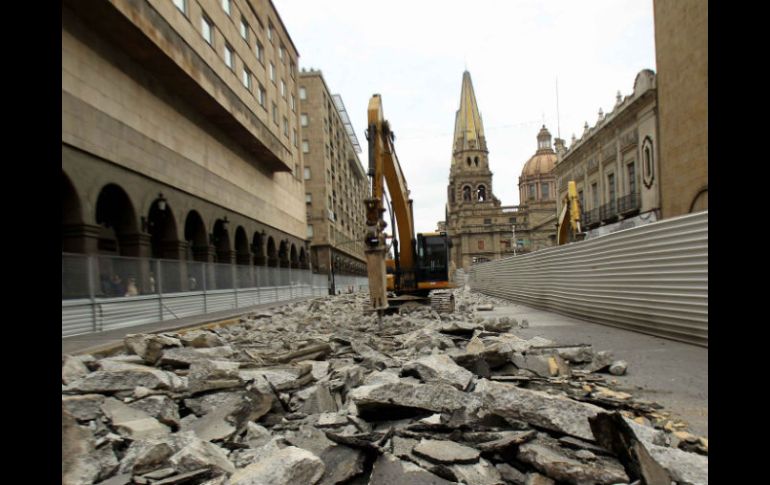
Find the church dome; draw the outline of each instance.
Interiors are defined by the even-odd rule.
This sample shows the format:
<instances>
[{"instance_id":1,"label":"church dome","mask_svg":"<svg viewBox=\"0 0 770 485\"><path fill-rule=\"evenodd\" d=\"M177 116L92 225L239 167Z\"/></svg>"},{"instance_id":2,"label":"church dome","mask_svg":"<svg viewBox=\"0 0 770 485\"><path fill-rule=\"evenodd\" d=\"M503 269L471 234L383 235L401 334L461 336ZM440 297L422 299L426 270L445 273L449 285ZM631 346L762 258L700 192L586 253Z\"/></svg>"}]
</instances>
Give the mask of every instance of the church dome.
<instances>
[{"instance_id":1,"label":"church dome","mask_svg":"<svg viewBox=\"0 0 770 485\"><path fill-rule=\"evenodd\" d=\"M522 170L521 176L526 177L550 174L553 169L557 160L557 156L551 145L551 133L543 126L537 136L538 142L538 150L525 164Z\"/></svg>"}]
</instances>

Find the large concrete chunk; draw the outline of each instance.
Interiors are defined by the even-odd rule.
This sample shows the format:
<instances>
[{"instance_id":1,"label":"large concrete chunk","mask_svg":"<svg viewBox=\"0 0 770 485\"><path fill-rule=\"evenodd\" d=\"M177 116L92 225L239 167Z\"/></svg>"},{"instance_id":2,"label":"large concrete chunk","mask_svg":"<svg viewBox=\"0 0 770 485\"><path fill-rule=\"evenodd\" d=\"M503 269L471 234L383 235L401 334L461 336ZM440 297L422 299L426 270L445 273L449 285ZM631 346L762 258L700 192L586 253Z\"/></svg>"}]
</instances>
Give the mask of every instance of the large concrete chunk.
<instances>
[{"instance_id":1,"label":"large concrete chunk","mask_svg":"<svg viewBox=\"0 0 770 485\"><path fill-rule=\"evenodd\" d=\"M135 354L141 357L147 362L154 365L159 359L163 353L163 349L170 347L181 347L182 345L179 339L165 335L145 334L129 334L124 339L124 344L128 352Z\"/></svg>"},{"instance_id":2,"label":"large concrete chunk","mask_svg":"<svg viewBox=\"0 0 770 485\"><path fill-rule=\"evenodd\" d=\"M197 393L215 389L230 388L240 386L242 382L239 376L239 363L235 362L215 360L202 359L194 362L190 365L188 377L189 388L192 393Z\"/></svg>"},{"instance_id":3,"label":"large concrete chunk","mask_svg":"<svg viewBox=\"0 0 770 485\"><path fill-rule=\"evenodd\" d=\"M65 410L74 417L79 420L84 421L92 420L98 418L102 413L101 406L106 396L99 394L86 394L75 396L62 396L62 405Z\"/></svg>"},{"instance_id":4,"label":"large concrete chunk","mask_svg":"<svg viewBox=\"0 0 770 485\"><path fill-rule=\"evenodd\" d=\"M106 398L101 407L103 413L109 418L113 425L121 435L133 440L162 436L170 433L170 429L166 426L145 412L131 407L113 398Z\"/></svg>"},{"instance_id":5,"label":"large concrete chunk","mask_svg":"<svg viewBox=\"0 0 770 485\"><path fill-rule=\"evenodd\" d=\"M178 391L186 389L186 382L173 373L151 368L136 368L113 371L104 370L93 372L70 384L69 389L83 393L90 393L94 392L103 393L131 390L139 386L151 389Z\"/></svg>"},{"instance_id":6,"label":"large concrete chunk","mask_svg":"<svg viewBox=\"0 0 770 485\"><path fill-rule=\"evenodd\" d=\"M455 363L450 357L445 354L437 354L421 358L415 361L410 362L403 366L403 374L417 374L425 383L446 383L455 387L460 390L464 390L468 387L474 375L469 371Z\"/></svg>"},{"instance_id":7,"label":"large concrete chunk","mask_svg":"<svg viewBox=\"0 0 770 485\"><path fill-rule=\"evenodd\" d=\"M129 404L129 407L143 411L160 422L171 427L178 428L180 419L178 406L175 400L165 395L154 395L141 399Z\"/></svg>"},{"instance_id":8,"label":"large concrete chunk","mask_svg":"<svg viewBox=\"0 0 770 485\"><path fill-rule=\"evenodd\" d=\"M180 335L179 339L185 347L204 348L208 348L222 346L225 344L221 337L209 330L193 330Z\"/></svg>"},{"instance_id":9,"label":"large concrete chunk","mask_svg":"<svg viewBox=\"0 0 770 485\"><path fill-rule=\"evenodd\" d=\"M388 367L394 367L398 365L393 359L374 349L362 341L353 340L351 344L352 349L362 358L364 367L374 370L382 370Z\"/></svg>"},{"instance_id":10,"label":"large concrete chunk","mask_svg":"<svg viewBox=\"0 0 770 485\"><path fill-rule=\"evenodd\" d=\"M476 449L461 445L452 441L442 440L438 440L422 439L418 445L414 447L414 453L436 463L450 464L459 463L474 463L478 461L481 453Z\"/></svg>"},{"instance_id":11,"label":"large concrete chunk","mask_svg":"<svg viewBox=\"0 0 770 485\"><path fill-rule=\"evenodd\" d=\"M458 482L470 485L503 485L501 474L490 462L482 458L477 463L471 464L455 464L450 467L450 471Z\"/></svg>"},{"instance_id":12,"label":"large concrete chunk","mask_svg":"<svg viewBox=\"0 0 770 485\"><path fill-rule=\"evenodd\" d=\"M74 356L68 355L64 355L62 358L62 384L69 384L77 380L91 372L81 360Z\"/></svg>"},{"instance_id":13,"label":"large concrete chunk","mask_svg":"<svg viewBox=\"0 0 770 485\"><path fill-rule=\"evenodd\" d=\"M624 469L618 464L605 459L595 463L586 463L569 457L552 448L531 441L521 446L517 456L518 460L531 465L549 477L561 481L578 485L585 483L592 483L600 485L609 485L619 483L625 483L629 481Z\"/></svg>"},{"instance_id":14,"label":"large concrete chunk","mask_svg":"<svg viewBox=\"0 0 770 485\"><path fill-rule=\"evenodd\" d=\"M421 485L449 485L453 483L442 478L412 463L404 461L388 453L384 453L376 460L369 480L368 485L393 485L398 484Z\"/></svg>"},{"instance_id":15,"label":"large concrete chunk","mask_svg":"<svg viewBox=\"0 0 770 485\"><path fill-rule=\"evenodd\" d=\"M205 441L226 439L245 427L246 423L258 419L270 410L273 400L271 396L259 393L255 388L244 392L238 393L233 398L226 401L201 418L182 423L182 429L192 431L201 439Z\"/></svg>"},{"instance_id":16,"label":"large concrete chunk","mask_svg":"<svg viewBox=\"0 0 770 485\"><path fill-rule=\"evenodd\" d=\"M194 362L205 359L222 360L226 360L235 354L235 350L229 346L219 346L210 348L196 348L186 347L180 348L174 347L164 349L162 355L156 365L169 366L181 368L188 367Z\"/></svg>"},{"instance_id":17,"label":"large concrete chunk","mask_svg":"<svg viewBox=\"0 0 770 485\"><path fill-rule=\"evenodd\" d=\"M678 449L658 446L653 444L645 444L645 445L653 459L657 461L663 468L667 470L671 478L681 485L708 485L708 457L693 453L686 452Z\"/></svg>"},{"instance_id":18,"label":"large concrete chunk","mask_svg":"<svg viewBox=\"0 0 770 485\"><path fill-rule=\"evenodd\" d=\"M261 457L258 461L236 471L230 478L230 485L297 485L301 484L314 485L319 481L325 470L324 464L320 458L308 451L292 446L274 451Z\"/></svg>"},{"instance_id":19,"label":"large concrete chunk","mask_svg":"<svg viewBox=\"0 0 770 485\"><path fill-rule=\"evenodd\" d=\"M481 379L477 382L474 392L483 398L484 404L488 410L501 416L524 421L536 426L590 440L595 439L587 419L605 411L600 407L536 391L521 388L511 385Z\"/></svg>"},{"instance_id":20,"label":"large concrete chunk","mask_svg":"<svg viewBox=\"0 0 770 485\"><path fill-rule=\"evenodd\" d=\"M201 440L195 440L180 450L169 458L169 463L179 472L190 472L204 468L208 468L221 471L227 473L233 473L235 469L234 465L230 462L225 451L219 447L211 443Z\"/></svg>"},{"instance_id":21,"label":"large concrete chunk","mask_svg":"<svg viewBox=\"0 0 770 485\"><path fill-rule=\"evenodd\" d=\"M481 400L479 396L462 392L447 384L410 384L403 382L397 383L386 383L359 387L350 392L350 397L358 408L360 414L370 416L375 419L386 419L387 415L399 414L399 411L405 411L409 416L409 410L426 410L436 412L449 412L461 409L472 412L481 406Z\"/></svg>"},{"instance_id":22,"label":"large concrete chunk","mask_svg":"<svg viewBox=\"0 0 770 485\"><path fill-rule=\"evenodd\" d=\"M63 410L62 415L62 485L85 485L94 483L101 472L98 461L92 457L94 450L94 439L93 434L87 427L79 426L73 417Z\"/></svg>"},{"instance_id":23,"label":"large concrete chunk","mask_svg":"<svg viewBox=\"0 0 770 485\"><path fill-rule=\"evenodd\" d=\"M296 435L286 439L294 446L310 451L321 459L326 467L318 485L332 485L345 482L363 471L365 454L360 450L338 445L326 437L325 433L313 427L306 426L301 428Z\"/></svg>"}]
</instances>

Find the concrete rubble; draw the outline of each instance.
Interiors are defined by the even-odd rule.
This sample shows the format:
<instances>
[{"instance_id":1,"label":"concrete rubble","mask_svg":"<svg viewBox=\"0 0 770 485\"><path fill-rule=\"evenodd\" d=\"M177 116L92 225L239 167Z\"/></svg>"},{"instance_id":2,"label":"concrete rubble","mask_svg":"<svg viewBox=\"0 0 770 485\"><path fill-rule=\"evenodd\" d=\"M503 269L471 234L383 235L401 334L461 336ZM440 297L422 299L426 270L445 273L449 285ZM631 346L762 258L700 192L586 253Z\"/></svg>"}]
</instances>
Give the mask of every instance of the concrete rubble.
<instances>
[{"instance_id":1,"label":"concrete rubble","mask_svg":"<svg viewBox=\"0 0 770 485\"><path fill-rule=\"evenodd\" d=\"M708 484L708 440L689 434L655 403L639 400L617 388L609 376L628 373L629 364L581 342L555 342L539 337L524 339L515 334L530 323L496 315L494 309L506 302L455 289L456 313L438 314L428 306L411 305L402 312L384 316L381 324L366 310L368 297L362 293L319 298L242 316L238 324L155 335L134 333L125 337L123 353L109 356L62 356L62 484L71 485L102 483L111 485L140 484L244 485L249 484L369 485L462 483L466 485L607 484L655 483Z\"/></svg>"}]
</instances>

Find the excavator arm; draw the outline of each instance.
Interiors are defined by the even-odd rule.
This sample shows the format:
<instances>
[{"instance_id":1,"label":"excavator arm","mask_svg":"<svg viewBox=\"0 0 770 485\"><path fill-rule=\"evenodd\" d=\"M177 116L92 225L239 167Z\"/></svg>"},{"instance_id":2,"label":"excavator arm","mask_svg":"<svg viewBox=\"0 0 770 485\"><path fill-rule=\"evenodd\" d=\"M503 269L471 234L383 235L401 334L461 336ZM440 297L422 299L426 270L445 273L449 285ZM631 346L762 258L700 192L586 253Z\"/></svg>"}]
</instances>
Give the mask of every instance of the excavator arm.
<instances>
[{"instance_id":1,"label":"excavator arm","mask_svg":"<svg viewBox=\"0 0 770 485\"><path fill-rule=\"evenodd\" d=\"M575 181L568 181L568 189L559 219L558 238L558 244L561 245L579 239L579 235L582 234L581 221L581 209L577 192Z\"/></svg>"}]
</instances>

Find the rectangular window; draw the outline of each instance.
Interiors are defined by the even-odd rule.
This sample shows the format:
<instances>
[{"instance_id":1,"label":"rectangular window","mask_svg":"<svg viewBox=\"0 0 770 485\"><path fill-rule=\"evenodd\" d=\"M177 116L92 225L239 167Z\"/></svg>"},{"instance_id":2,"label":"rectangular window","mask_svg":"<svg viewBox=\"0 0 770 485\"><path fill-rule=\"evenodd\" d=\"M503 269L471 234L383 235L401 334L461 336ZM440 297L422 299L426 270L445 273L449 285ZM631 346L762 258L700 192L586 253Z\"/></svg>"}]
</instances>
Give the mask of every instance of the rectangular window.
<instances>
[{"instance_id":1,"label":"rectangular window","mask_svg":"<svg viewBox=\"0 0 770 485\"><path fill-rule=\"evenodd\" d=\"M549 184L547 183L542 183L541 186L541 199L545 199L549 198Z\"/></svg>"},{"instance_id":2,"label":"rectangular window","mask_svg":"<svg viewBox=\"0 0 770 485\"><path fill-rule=\"evenodd\" d=\"M279 57L281 61L281 62L285 64L286 54L286 50L283 44L281 44L279 51Z\"/></svg>"},{"instance_id":3,"label":"rectangular window","mask_svg":"<svg viewBox=\"0 0 770 485\"><path fill-rule=\"evenodd\" d=\"M597 183L593 183L591 186L592 190L592 209L594 209L598 208L599 204L599 197Z\"/></svg>"},{"instance_id":4,"label":"rectangular window","mask_svg":"<svg viewBox=\"0 0 770 485\"><path fill-rule=\"evenodd\" d=\"M278 125L278 108L276 104L274 103L272 103L272 117L275 124Z\"/></svg>"},{"instance_id":5,"label":"rectangular window","mask_svg":"<svg viewBox=\"0 0 770 485\"><path fill-rule=\"evenodd\" d=\"M210 20L208 20L205 16L201 18L201 22L202 34L207 43L213 46L213 25Z\"/></svg>"},{"instance_id":6,"label":"rectangular window","mask_svg":"<svg viewBox=\"0 0 770 485\"><path fill-rule=\"evenodd\" d=\"M252 85L252 81L251 74L249 70L244 68L242 72L242 82L245 87L250 91L251 91Z\"/></svg>"},{"instance_id":7,"label":"rectangular window","mask_svg":"<svg viewBox=\"0 0 770 485\"><path fill-rule=\"evenodd\" d=\"M536 191L535 184L529 184L528 189L529 187L529 191L528 198L530 199L534 199L536 196Z\"/></svg>"},{"instance_id":8,"label":"rectangular window","mask_svg":"<svg viewBox=\"0 0 770 485\"><path fill-rule=\"evenodd\" d=\"M516 217L510 217L509 219L509 223L514 224L516 224Z\"/></svg>"},{"instance_id":9,"label":"rectangular window","mask_svg":"<svg viewBox=\"0 0 770 485\"><path fill-rule=\"evenodd\" d=\"M628 182L629 188L629 194L633 194L636 193L635 167L634 161L627 165Z\"/></svg>"},{"instance_id":10,"label":"rectangular window","mask_svg":"<svg viewBox=\"0 0 770 485\"><path fill-rule=\"evenodd\" d=\"M492 224L491 218L488 218L484 219L484 224L487 225L491 225L491 222Z\"/></svg>"},{"instance_id":11,"label":"rectangular window","mask_svg":"<svg viewBox=\"0 0 770 485\"><path fill-rule=\"evenodd\" d=\"M273 63L271 62L270 61L269 68L269 76L271 81L275 83L275 67Z\"/></svg>"},{"instance_id":12,"label":"rectangular window","mask_svg":"<svg viewBox=\"0 0 770 485\"><path fill-rule=\"evenodd\" d=\"M301 116L301 126L304 127L308 126L308 115L304 113L302 113Z\"/></svg>"},{"instance_id":13,"label":"rectangular window","mask_svg":"<svg viewBox=\"0 0 770 485\"><path fill-rule=\"evenodd\" d=\"M272 22L269 21L268 23L268 27L267 34L268 38L272 43L273 39L273 27Z\"/></svg>"},{"instance_id":14,"label":"rectangular window","mask_svg":"<svg viewBox=\"0 0 770 485\"><path fill-rule=\"evenodd\" d=\"M300 100L305 100L307 99L307 95L306 90L304 87L300 87L299 90L299 94Z\"/></svg>"},{"instance_id":15,"label":"rectangular window","mask_svg":"<svg viewBox=\"0 0 770 485\"><path fill-rule=\"evenodd\" d=\"M290 63L290 74L293 80L295 77L295 71L296 67L294 62L292 60Z\"/></svg>"},{"instance_id":16,"label":"rectangular window","mask_svg":"<svg viewBox=\"0 0 770 485\"><path fill-rule=\"evenodd\" d=\"M186 14L186 0L173 0L173 4L184 14Z\"/></svg>"},{"instance_id":17,"label":"rectangular window","mask_svg":"<svg viewBox=\"0 0 770 485\"><path fill-rule=\"evenodd\" d=\"M228 16L232 15L231 14L231 6L232 0L221 0L221 4L223 9Z\"/></svg>"},{"instance_id":18,"label":"rectangular window","mask_svg":"<svg viewBox=\"0 0 770 485\"><path fill-rule=\"evenodd\" d=\"M286 98L286 85L284 80L282 79L281 78L280 84L280 88L281 96L284 98Z\"/></svg>"},{"instance_id":19,"label":"rectangular window","mask_svg":"<svg viewBox=\"0 0 770 485\"><path fill-rule=\"evenodd\" d=\"M293 133L292 142L294 147L298 147L298 137L297 130L295 129L293 129Z\"/></svg>"},{"instance_id":20,"label":"rectangular window","mask_svg":"<svg viewBox=\"0 0 770 485\"><path fill-rule=\"evenodd\" d=\"M306 203L307 204L311 204L312 202L312 194L308 193L306 193L306 199L305 197Z\"/></svg>"},{"instance_id":21,"label":"rectangular window","mask_svg":"<svg viewBox=\"0 0 770 485\"><path fill-rule=\"evenodd\" d=\"M607 175L608 187L608 201L609 203L613 203L616 197L615 179L614 174L609 174Z\"/></svg>"},{"instance_id":22,"label":"rectangular window","mask_svg":"<svg viewBox=\"0 0 770 485\"><path fill-rule=\"evenodd\" d=\"M246 21L242 16L240 26L240 34L243 39L248 42L249 31L249 27L247 22Z\"/></svg>"},{"instance_id":23,"label":"rectangular window","mask_svg":"<svg viewBox=\"0 0 770 485\"><path fill-rule=\"evenodd\" d=\"M257 59L258 60L262 63L264 63L264 50L262 44L257 39L256 46L256 50L255 54Z\"/></svg>"},{"instance_id":24,"label":"rectangular window","mask_svg":"<svg viewBox=\"0 0 770 485\"><path fill-rule=\"evenodd\" d=\"M480 250L484 250L484 242L483 240L479 240L478 242L477 240L478 245L478 249Z\"/></svg>"},{"instance_id":25,"label":"rectangular window","mask_svg":"<svg viewBox=\"0 0 770 485\"><path fill-rule=\"evenodd\" d=\"M309 144L307 140L303 140L302 143L302 152L305 153L309 153Z\"/></svg>"},{"instance_id":26,"label":"rectangular window","mask_svg":"<svg viewBox=\"0 0 770 485\"><path fill-rule=\"evenodd\" d=\"M288 120L286 117L283 117L283 132L284 136L288 137L289 133Z\"/></svg>"},{"instance_id":27,"label":"rectangular window","mask_svg":"<svg viewBox=\"0 0 770 485\"><path fill-rule=\"evenodd\" d=\"M312 225L308 225L307 228L307 236L308 238L312 238L314 234Z\"/></svg>"},{"instance_id":28,"label":"rectangular window","mask_svg":"<svg viewBox=\"0 0 770 485\"><path fill-rule=\"evenodd\" d=\"M290 98L290 106L292 110L292 111L296 111L296 103L295 96L292 94Z\"/></svg>"},{"instance_id":29,"label":"rectangular window","mask_svg":"<svg viewBox=\"0 0 770 485\"><path fill-rule=\"evenodd\" d=\"M231 47L229 45L225 44L224 53L224 59L227 66L232 70L234 69L233 55L233 51Z\"/></svg>"},{"instance_id":30,"label":"rectangular window","mask_svg":"<svg viewBox=\"0 0 770 485\"><path fill-rule=\"evenodd\" d=\"M585 207L584 202L584 197L583 192L581 189L578 193L579 203L581 211L584 210Z\"/></svg>"},{"instance_id":31,"label":"rectangular window","mask_svg":"<svg viewBox=\"0 0 770 485\"><path fill-rule=\"evenodd\" d=\"M311 176L311 172L310 167L305 167L304 170L304 180L310 180Z\"/></svg>"},{"instance_id":32,"label":"rectangular window","mask_svg":"<svg viewBox=\"0 0 770 485\"><path fill-rule=\"evenodd\" d=\"M266 91L264 87L263 87L260 82L258 90L258 101L261 106L266 109L267 99Z\"/></svg>"}]
</instances>

